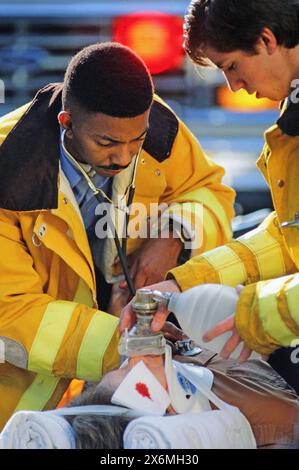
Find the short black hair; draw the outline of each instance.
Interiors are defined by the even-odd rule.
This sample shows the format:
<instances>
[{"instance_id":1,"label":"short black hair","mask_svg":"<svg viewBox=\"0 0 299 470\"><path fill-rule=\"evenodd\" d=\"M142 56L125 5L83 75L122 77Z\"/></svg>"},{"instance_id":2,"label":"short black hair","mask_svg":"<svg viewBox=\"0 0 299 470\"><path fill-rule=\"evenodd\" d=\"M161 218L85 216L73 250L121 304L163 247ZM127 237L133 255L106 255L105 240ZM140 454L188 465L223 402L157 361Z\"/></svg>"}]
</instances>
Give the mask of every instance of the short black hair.
<instances>
[{"instance_id":1,"label":"short black hair","mask_svg":"<svg viewBox=\"0 0 299 470\"><path fill-rule=\"evenodd\" d=\"M76 447L78 449L123 449L123 437L126 427L134 419L133 417L118 415L110 416L108 415L104 416L91 414L89 415L82 415L64 416L64 418L72 427L75 435Z\"/></svg>"},{"instance_id":2,"label":"short black hair","mask_svg":"<svg viewBox=\"0 0 299 470\"><path fill-rule=\"evenodd\" d=\"M123 449L123 435L127 425L135 418L131 416L120 415L108 416L94 415L84 415L64 416L64 418L72 427L75 435L76 443L76 448L81 449ZM75 398L68 406L102 405L111 405L111 399L114 391L107 385L100 383L86 383L83 392Z\"/></svg>"},{"instance_id":3,"label":"short black hair","mask_svg":"<svg viewBox=\"0 0 299 470\"><path fill-rule=\"evenodd\" d=\"M99 112L114 117L134 117L142 114L149 109L152 103L154 90L152 79L144 62L129 48L118 43L106 42L91 45L83 49L74 56L70 62L65 73L62 97L64 108L78 105L87 112L95 113Z\"/></svg>"},{"instance_id":4,"label":"short black hair","mask_svg":"<svg viewBox=\"0 0 299 470\"><path fill-rule=\"evenodd\" d=\"M184 31L185 39L184 46L187 53L194 62L205 67L208 63L202 51L202 47L208 45L220 52L229 52L240 50L255 55L255 46L264 28L268 27L276 37L278 44L293 49L299 42L299 0L192 0L185 18Z\"/></svg>"}]
</instances>

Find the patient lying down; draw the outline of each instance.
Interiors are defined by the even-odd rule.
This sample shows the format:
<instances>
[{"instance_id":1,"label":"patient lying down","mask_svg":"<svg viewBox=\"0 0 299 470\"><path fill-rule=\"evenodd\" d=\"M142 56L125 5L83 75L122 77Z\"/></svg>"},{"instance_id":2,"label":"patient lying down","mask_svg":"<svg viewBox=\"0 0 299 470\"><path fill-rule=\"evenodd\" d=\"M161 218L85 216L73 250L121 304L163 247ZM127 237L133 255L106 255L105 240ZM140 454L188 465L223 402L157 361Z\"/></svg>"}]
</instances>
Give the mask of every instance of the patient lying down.
<instances>
[{"instance_id":1,"label":"patient lying down","mask_svg":"<svg viewBox=\"0 0 299 470\"><path fill-rule=\"evenodd\" d=\"M166 353L162 356L141 356L130 358L125 366L105 374L99 383L88 384L84 392L73 401L70 407L46 412L20 411L12 417L0 435L0 448L93 448L97 449L148 448L196 449L207 448L270 448L297 447L298 440L299 402L297 395L268 364L260 360L250 360L240 365L234 360L224 360L210 350L203 350L194 357L176 356L172 359L170 346L166 346Z\"/></svg>"}]
</instances>

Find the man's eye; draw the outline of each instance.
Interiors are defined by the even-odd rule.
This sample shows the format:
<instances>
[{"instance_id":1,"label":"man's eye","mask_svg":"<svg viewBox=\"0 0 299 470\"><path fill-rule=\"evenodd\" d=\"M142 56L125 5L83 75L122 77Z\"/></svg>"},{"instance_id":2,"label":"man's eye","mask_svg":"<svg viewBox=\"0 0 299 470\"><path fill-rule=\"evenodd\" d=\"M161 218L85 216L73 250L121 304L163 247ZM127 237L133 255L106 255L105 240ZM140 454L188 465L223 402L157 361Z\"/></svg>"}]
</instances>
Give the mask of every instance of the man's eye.
<instances>
[{"instance_id":1,"label":"man's eye","mask_svg":"<svg viewBox=\"0 0 299 470\"><path fill-rule=\"evenodd\" d=\"M109 143L105 144L100 142L96 142L97 145L101 147L107 147L105 148L111 147L115 144L111 143Z\"/></svg>"},{"instance_id":2,"label":"man's eye","mask_svg":"<svg viewBox=\"0 0 299 470\"><path fill-rule=\"evenodd\" d=\"M236 70L236 65L237 64L233 63L228 67L228 71L231 71L229 72L234 71Z\"/></svg>"}]
</instances>

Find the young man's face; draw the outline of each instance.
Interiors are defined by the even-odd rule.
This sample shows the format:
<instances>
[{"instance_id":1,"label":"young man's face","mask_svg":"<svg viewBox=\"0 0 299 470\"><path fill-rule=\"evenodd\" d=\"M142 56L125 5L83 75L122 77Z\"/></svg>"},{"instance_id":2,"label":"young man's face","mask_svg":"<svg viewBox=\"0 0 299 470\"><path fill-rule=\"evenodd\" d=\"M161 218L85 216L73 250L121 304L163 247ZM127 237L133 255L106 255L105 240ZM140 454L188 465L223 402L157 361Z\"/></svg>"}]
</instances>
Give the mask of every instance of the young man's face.
<instances>
[{"instance_id":1,"label":"young man's face","mask_svg":"<svg viewBox=\"0 0 299 470\"><path fill-rule=\"evenodd\" d=\"M69 119L64 127L68 128L65 138L66 147L77 160L89 164L95 169L98 174L105 176L113 176L123 170L131 163L132 159L138 152L144 141L148 127L149 110L144 113L136 117L130 118L119 118L113 117L100 113L82 113L68 111Z\"/></svg>"},{"instance_id":2,"label":"young man's face","mask_svg":"<svg viewBox=\"0 0 299 470\"><path fill-rule=\"evenodd\" d=\"M250 94L256 93L256 98L267 98L277 101L282 100L289 95L291 82L293 77L290 69L287 65L285 49L279 46L269 49L268 44L261 39L257 44L256 49L256 54L252 55L240 50L226 53L220 52L209 46L207 46L203 49L206 56L217 66L222 70L230 89L235 92L244 89Z\"/></svg>"}]
</instances>

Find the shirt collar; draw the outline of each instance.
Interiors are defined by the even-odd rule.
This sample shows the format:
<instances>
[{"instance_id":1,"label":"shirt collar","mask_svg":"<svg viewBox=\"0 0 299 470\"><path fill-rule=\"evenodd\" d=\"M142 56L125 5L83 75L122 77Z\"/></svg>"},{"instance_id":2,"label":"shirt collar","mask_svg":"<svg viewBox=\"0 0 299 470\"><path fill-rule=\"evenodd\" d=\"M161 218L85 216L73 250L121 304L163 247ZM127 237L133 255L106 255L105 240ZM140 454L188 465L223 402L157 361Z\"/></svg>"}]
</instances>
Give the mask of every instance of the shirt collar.
<instances>
[{"instance_id":1,"label":"shirt collar","mask_svg":"<svg viewBox=\"0 0 299 470\"><path fill-rule=\"evenodd\" d=\"M68 154L65 144L65 130L60 127L60 151L61 159L64 164L69 175L71 180L71 184L72 188L79 182L82 177L82 175L78 169L76 168ZM80 166L90 178L94 178L97 175L95 170L93 169L91 165L77 161Z\"/></svg>"}]
</instances>

